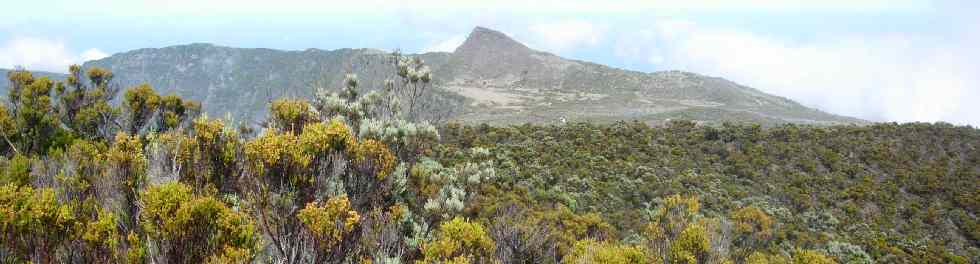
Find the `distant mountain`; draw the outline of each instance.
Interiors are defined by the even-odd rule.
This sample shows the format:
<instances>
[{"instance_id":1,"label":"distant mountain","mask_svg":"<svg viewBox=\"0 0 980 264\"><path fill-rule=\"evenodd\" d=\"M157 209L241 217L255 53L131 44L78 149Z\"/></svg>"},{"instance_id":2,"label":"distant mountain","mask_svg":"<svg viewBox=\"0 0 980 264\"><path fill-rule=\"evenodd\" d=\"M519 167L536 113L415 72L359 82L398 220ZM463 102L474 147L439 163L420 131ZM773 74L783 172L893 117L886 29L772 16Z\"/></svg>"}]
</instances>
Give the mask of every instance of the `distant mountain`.
<instances>
[{"instance_id":1,"label":"distant mountain","mask_svg":"<svg viewBox=\"0 0 980 264\"><path fill-rule=\"evenodd\" d=\"M0 101L4 101L7 100L7 90L9 85L9 81L7 79L7 73L12 69L4 69L0 68L0 77L3 80L0 80ZM63 80L68 75L61 73L56 73L40 71L32 71L32 74L36 77L48 77L53 80Z\"/></svg>"},{"instance_id":2,"label":"distant mountain","mask_svg":"<svg viewBox=\"0 0 980 264\"><path fill-rule=\"evenodd\" d=\"M207 44L190 44L154 49L141 49L117 54L100 60L85 62L84 67L98 66L110 69L115 73L116 81L124 85L131 85L148 82L162 94L173 93L202 102L207 113L212 116L224 116L229 113L236 118L254 120L263 119L268 101L282 97L309 97L313 95L316 86L339 87L346 72L358 73L365 88L378 87L390 71L384 63L386 52L369 49L344 49L329 51L310 49L302 51L284 51L268 49L249 49L224 47ZM436 63L447 60L449 53L423 54L423 59Z\"/></svg>"},{"instance_id":3,"label":"distant mountain","mask_svg":"<svg viewBox=\"0 0 980 264\"><path fill-rule=\"evenodd\" d=\"M671 119L689 119L703 122L746 121L766 124L785 123L824 124L865 123L861 120L827 113L720 78L679 71L667 71L648 73L619 69L588 62L563 58L549 53L534 50L498 31L477 27L453 53L438 52L418 54L433 70L435 91L443 97L442 107L458 109L452 117L463 122L516 123L551 123L559 120L586 121L638 120L655 123ZM173 93L203 102L207 114L214 116L230 115L247 120L259 120L264 117L267 102L277 97L311 97L315 87L339 87L345 73L357 73L366 89L378 87L392 72L384 51L369 49L356 49L288 51L223 47L209 44L191 44L161 48L139 49L84 63L84 67L98 66L112 69L119 84L130 85L147 82L164 94Z\"/></svg>"},{"instance_id":4,"label":"distant mountain","mask_svg":"<svg viewBox=\"0 0 980 264\"><path fill-rule=\"evenodd\" d=\"M646 73L619 69L588 62L562 58L548 53L533 50L497 31L477 27L462 45L458 47L442 70L450 80L444 87L473 99L472 104L485 104L498 112L491 115L481 111L473 111L464 115L463 119L497 122L514 120L540 122L563 117L572 120L610 120L633 119L656 122L674 118L680 118L712 122L723 121L749 121L765 123L860 123L860 120L830 114L806 107L787 99L771 95L724 79L677 71Z\"/></svg>"}]
</instances>

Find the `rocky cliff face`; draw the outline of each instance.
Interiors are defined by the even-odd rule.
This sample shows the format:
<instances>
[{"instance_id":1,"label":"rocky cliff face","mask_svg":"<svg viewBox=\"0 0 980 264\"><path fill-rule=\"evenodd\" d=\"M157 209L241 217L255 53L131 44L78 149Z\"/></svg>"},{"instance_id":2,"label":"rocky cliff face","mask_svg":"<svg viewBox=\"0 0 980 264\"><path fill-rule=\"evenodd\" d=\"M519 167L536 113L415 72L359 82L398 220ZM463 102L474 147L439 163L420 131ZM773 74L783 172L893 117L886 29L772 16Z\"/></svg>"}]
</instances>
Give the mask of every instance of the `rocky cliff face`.
<instances>
[{"instance_id":1,"label":"rocky cliff face","mask_svg":"<svg viewBox=\"0 0 980 264\"><path fill-rule=\"evenodd\" d=\"M707 122L742 121L769 123L809 123L818 124L861 123L861 120L833 115L809 108L787 99L767 94L723 79L685 72L671 71L648 73L623 70L588 62L562 58L552 54L531 49L503 33L478 26L454 53L432 53L418 54L434 71L435 90L451 99L442 102L443 106L463 108L453 118L466 122L513 123L535 122L540 123L555 122L563 118L570 121L638 120L655 123L674 118L692 119ZM173 93L203 102L207 114L214 116L230 115L247 120L259 120L264 117L267 101L280 97L311 97L316 87L339 87L345 73L357 73L366 89L377 88L392 72L382 50L356 49L288 51L223 47L207 44L190 44L154 49L140 49L85 63L86 67L98 66L112 69L121 85L131 85L147 82L165 94Z\"/></svg>"}]
</instances>

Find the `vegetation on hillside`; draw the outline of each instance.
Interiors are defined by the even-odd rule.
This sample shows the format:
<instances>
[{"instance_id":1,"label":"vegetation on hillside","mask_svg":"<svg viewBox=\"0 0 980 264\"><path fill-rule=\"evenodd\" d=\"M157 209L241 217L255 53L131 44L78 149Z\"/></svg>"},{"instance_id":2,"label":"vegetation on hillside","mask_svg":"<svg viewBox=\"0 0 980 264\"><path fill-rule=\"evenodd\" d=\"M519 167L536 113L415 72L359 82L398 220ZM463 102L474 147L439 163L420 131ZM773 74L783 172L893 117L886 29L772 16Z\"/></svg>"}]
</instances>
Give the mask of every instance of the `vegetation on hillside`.
<instances>
[{"instance_id":1,"label":"vegetation on hillside","mask_svg":"<svg viewBox=\"0 0 980 264\"><path fill-rule=\"evenodd\" d=\"M363 94L356 76L348 75L339 92L320 91L314 100L283 98L269 104L269 115L261 130L200 114L201 105L174 95L159 95L149 84L120 89L107 69L72 67L66 81L53 81L22 70L9 73L10 92L0 111L0 263L67 263L876 263L976 263L980 257L978 223L980 160L980 133L973 128L923 124L829 127L726 125L714 128L681 121L658 127L636 124L494 127L428 124L415 106L431 77L422 61L396 56L391 61L392 78L380 88Z\"/></svg>"},{"instance_id":2,"label":"vegetation on hillside","mask_svg":"<svg viewBox=\"0 0 980 264\"><path fill-rule=\"evenodd\" d=\"M688 121L674 121L658 128L635 122L598 125L583 123L558 126L523 126L503 127L450 125L442 130L443 144L438 147L439 158L448 161L467 159L453 154L458 149L481 147L495 154L497 180L485 186L467 211L481 218L510 217L533 219L542 211L564 211L598 214L603 222L615 228L600 236L635 245L648 243L651 223L660 223L664 209L680 203L694 215L684 217L708 226L719 225L727 240L727 256L741 263L757 253L782 255L802 249L822 252L843 263L977 263L980 252L980 227L976 218L980 203L980 131L970 127L923 123L820 127L789 125L767 128L754 125L701 126ZM681 234L682 230L659 227L654 234ZM697 202L678 202L674 195L698 198ZM654 249L670 252L663 241Z\"/></svg>"}]
</instances>

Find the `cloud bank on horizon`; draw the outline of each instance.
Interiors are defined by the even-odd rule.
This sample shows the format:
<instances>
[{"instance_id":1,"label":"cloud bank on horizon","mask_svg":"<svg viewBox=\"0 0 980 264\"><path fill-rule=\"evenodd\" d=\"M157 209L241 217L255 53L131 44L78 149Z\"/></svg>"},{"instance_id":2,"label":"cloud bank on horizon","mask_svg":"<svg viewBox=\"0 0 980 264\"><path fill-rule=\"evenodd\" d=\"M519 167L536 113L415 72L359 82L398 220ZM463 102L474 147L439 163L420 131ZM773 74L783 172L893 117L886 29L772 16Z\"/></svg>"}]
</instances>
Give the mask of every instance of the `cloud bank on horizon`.
<instances>
[{"instance_id":1,"label":"cloud bank on horizon","mask_svg":"<svg viewBox=\"0 0 980 264\"><path fill-rule=\"evenodd\" d=\"M613 45L617 55L624 59L639 59L651 64L723 77L773 94L780 95L829 112L878 121L944 121L962 124L980 125L980 108L976 103L980 98L980 67L975 63L980 57L974 47L980 46L977 30L971 29L955 33L962 37L952 41L948 38L914 34L891 33L876 35L839 35L829 38L799 42L790 41L774 36L724 27L703 26L689 21L662 21L650 28L615 36L620 39Z\"/></svg>"},{"instance_id":2,"label":"cloud bank on horizon","mask_svg":"<svg viewBox=\"0 0 980 264\"><path fill-rule=\"evenodd\" d=\"M32 70L52 72L63 72L67 71L68 66L72 64L79 64L85 61L101 59L109 55L96 48L90 48L86 50L75 53L70 50L63 41L40 38L16 36L0 44L0 68L8 68L21 67Z\"/></svg>"},{"instance_id":3,"label":"cloud bank on horizon","mask_svg":"<svg viewBox=\"0 0 980 264\"><path fill-rule=\"evenodd\" d=\"M41 18L22 12L0 11L8 19L0 22L0 67L24 66L30 69L64 72L68 64L106 57L106 53L203 41L232 46L286 49L364 47L426 52L455 50L474 26L484 26L500 30L531 47L570 58L587 60L622 68L645 71L678 69L721 77L833 113L877 121L939 121L980 126L980 68L975 61L980 61L980 31L975 13L980 5L969 1L884 0L771 1L767 0L725 1L600 1L559 0L531 1L504 0L491 2L459 1L416 1L396 3L374 0L353 2L284 0L274 5L254 0L224 0L201 2L186 0L143 2L98 0L84 2L54 0L43 5L60 7L51 18ZM36 7L37 3L21 3L8 10ZM106 15L100 7L112 6L112 14ZM94 25L82 30L78 24Z\"/></svg>"}]
</instances>

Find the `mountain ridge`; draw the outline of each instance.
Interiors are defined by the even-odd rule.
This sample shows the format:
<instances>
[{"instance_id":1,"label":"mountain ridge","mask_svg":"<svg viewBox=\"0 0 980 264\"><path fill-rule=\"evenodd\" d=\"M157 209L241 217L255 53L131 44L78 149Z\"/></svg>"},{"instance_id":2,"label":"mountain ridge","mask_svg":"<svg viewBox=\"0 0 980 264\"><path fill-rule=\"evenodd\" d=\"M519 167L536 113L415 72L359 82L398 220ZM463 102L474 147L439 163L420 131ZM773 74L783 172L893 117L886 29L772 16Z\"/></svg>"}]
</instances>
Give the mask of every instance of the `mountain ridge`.
<instances>
[{"instance_id":1,"label":"mountain ridge","mask_svg":"<svg viewBox=\"0 0 980 264\"><path fill-rule=\"evenodd\" d=\"M564 58L554 54L532 49L502 32L479 26L470 33L465 41L452 52L433 52L407 55L420 57L433 69L435 93L440 94L441 104L453 110L453 119L466 122L502 124L525 123L551 123L560 120L605 122L619 120L638 120L656 124L676 117L709 123L733 122L827 124L864 124L864 120L831 114L721 78L680 71L643 72L613 67L587 61ZM238 48L206 43L192 43L156 48L142 48L114 54L103 59L85 62L83 68L98 66L112 70L121 85L127 86L146 82L158 89L161 94L174 93L203 103L205 112L213 116L231 116L245 120L259 120L264 117L266 102L279 97L312 97L315 87L337 88L346 73L357 73L366 89L375 89L392 72L385 62L386 51L366 48L283 50L263 48Z\"/></svg>"},{"instance_id":2,"label":"mountain ridge","mask_svg":"<svg viewBox=\"0 0 980 264\"><path fill-rule=\"evenodd\" d=\"M726 106L733 109L725 109L732 115L750 114L757 121L780 123L776 120L806 123L810 121L829 120L840 123L861 123L865 121L826 113L802 105L786 98L767 94L759 90L716 77L712 77L690 72L674 71L643 72L617 68L591 62L565 58L549 53L531 49L501 32L477 26L462 44L455 50L447 68L454 70L450 76L463 79L450 82L450 87L456 87L463 95L492 92L535 98L532 103L544 103L550 105L566 105L565 109L560 109L549 117L561 116L582 106L582 101L600 101L604 98L625 100L627 102L584 103L593 110L583 116L595 119L605 119L595 115L607 112L622 113L614 116L620 119L651 119L643 113L654 114L653 119L666 120L669 116L703 119L707 121L724 121L725 117L707 116L703 114L716 111L701 111L696 108ZM513 105L507 100L489 100L493 103ZM548 101L547 97L564 98L558 102ZM586 95L576 97L568 92L575 92ZM483 80L483 84L466 81ZM669 113L686 110L695 112ZM556 109L543 109L554 113ZM648 100L661 100L654 103Z\"/></svg>"}]
</instances>

